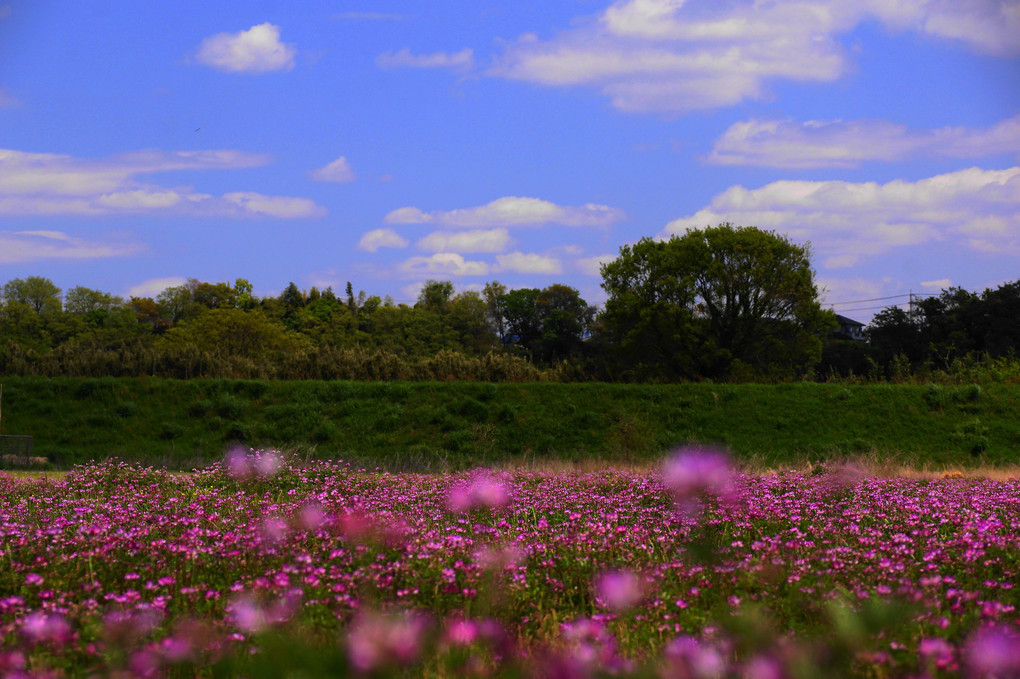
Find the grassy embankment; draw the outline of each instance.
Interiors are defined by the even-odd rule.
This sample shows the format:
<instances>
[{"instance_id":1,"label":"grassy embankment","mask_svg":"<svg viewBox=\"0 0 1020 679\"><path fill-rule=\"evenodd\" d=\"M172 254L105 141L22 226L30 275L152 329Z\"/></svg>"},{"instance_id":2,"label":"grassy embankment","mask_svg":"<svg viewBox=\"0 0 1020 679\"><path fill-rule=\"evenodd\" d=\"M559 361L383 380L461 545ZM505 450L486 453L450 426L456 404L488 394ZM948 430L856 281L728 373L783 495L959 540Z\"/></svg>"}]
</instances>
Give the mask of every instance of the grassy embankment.
<instances>
[{"instance_id":1,"label":"grassy embankment","mask_svg":"<svg viewBox=\"0 0 1020 679\"><path fill-rule=\"evenodd\" d=\"M58 469L89 460L119 459L185 469L220 458L231 443L286 450L308 457L343 459L371 469L430 471L473 466L598 461L622 464L645 464L686 441L721 445L756 468L797 465L845 457L863 457L874 463L930 468L1016 465L1020 462L1020 386L995 384L956 386L800 384L780 385L675 385L290 382L211 380L3 378L3 434L32 434L35 456L44 456Z\"/></svg>"}]
</instances>

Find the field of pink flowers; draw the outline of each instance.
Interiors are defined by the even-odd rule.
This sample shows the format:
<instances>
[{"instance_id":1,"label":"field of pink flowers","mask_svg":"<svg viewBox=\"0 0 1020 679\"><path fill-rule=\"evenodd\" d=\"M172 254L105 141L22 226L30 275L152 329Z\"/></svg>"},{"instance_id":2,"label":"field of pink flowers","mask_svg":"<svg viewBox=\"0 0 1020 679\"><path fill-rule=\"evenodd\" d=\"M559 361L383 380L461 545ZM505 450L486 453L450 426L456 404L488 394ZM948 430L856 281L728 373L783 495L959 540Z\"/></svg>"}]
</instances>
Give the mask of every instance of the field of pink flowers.
<instances>
[{"instance_id":1,"label":"field of pink flowers","mask_svg":"<svg viewBox=\"0 0 1020 679\"><path fill-rule=\"evenodd\" d=\"M753 476L731 473L725 457L707 450L680 451L654 473L470 472L438 476L357 471L342 463L288 464L274 452L235 452L222 463L186 476L116 463L78 467L60 482L15 479L0 473L0 676L530 676L739 677L916 676L1019 677L1020 667L1020 480L875 478L849 467Z\"/></svg>"}]
</instances>

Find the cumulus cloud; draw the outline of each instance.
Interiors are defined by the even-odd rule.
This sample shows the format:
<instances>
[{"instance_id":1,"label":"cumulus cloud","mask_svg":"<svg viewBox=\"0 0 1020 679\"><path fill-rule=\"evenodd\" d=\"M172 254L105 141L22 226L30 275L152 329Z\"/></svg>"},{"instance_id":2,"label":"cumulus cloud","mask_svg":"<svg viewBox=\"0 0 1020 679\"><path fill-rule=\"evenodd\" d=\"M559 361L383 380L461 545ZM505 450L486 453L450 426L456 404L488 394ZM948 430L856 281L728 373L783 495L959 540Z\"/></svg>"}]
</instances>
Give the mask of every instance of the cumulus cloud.
<instances>
[{"instance_id":1,"label":"cumulus cloud","mask_svg":"<svg viewBox=\"0 0 1020 679\"><path fill-rule=\"evenodd\" d=\"M680 113L731 105L767 94L767 82L778 79L829 83L850 70L848 54L837 38L864 21L876 21L893 30L909 30L962 42L974 50L998 54L1016 54L1020 49L1020 15L1013 2L997 3L990 0L939 0L923 3L896 3L883 0L813 0L762 3L755 0L701 4L675 0L619 0L596 18L543 42L530 33L509 45L488 74L556 87L586 86L598 88L618 109L631 112L658 111Z\"/></svg>"},{"instance_id":2,"label":"cumulus cloud","mask_svg":"<svg viewBox=\"0 0 1020 679\"><path fill-rule=\"evenodd\" d=\"M432 252L449 252L490 253L503 252L510 246L511 242L507 229L502 228L487 230L474 230L458 232L434 232L420 239L416 244L419 249Z\"/></svg>"},{"instance_id":3,"label":"cumulus cloud","mask_svg":"<svg viewBox=\"0 0 1020 679\"><path fill-rule=\"evenodd\" d=\"M351 182L355 180L355 175L349 163L344 156L342 156L323 167L319 168L311 173L311 178L317 181L321 181L341 183Z\"/></svg>"},{"instance_id":4,"label":"cumulus cloud","mask_svg":"<svg viewBox=\"0 0 1020 679\"><path fill-rule=\"evenodd\" d=\"M574 207L561 206L537 198L521 197L503 197L482 206L445 211L425 212L416 207L406 207L395 210L386 215L385 222L393 224L427 223L456 228L487 227L506 227L545 224L604 227L626 218L622 210L603 205L591 204Z\"/></svg>"},{"instance_id":5,"label":"cumulus cloud","mask_svg":"<svg viewBox=\"0 0 1020 679\"><path fill-rule=\"evenodd\" d=\"M587 258L580 258L575 261L575 267L580 273L590 276L601 276L601 266L616 260L619 255L613 254L606 254Z\"/></svg>"},{"instance_id":6,"label":"cumulus cloud","mask_svg":"<svg viewBox=\"0 0 1020 679\"><path fill-rule=\"evenodd\" d=\"M221 33L207 38L200 44L195 57L200 62L222 71L260 73L272 71L288 70L294 67L295 47L280 42L280 28L267 22L236 33Z\"/></svg>"},{"instance_id":7,"label":"cumulus cloud","mask_svg":"<svg viewBox=\"0 0 1020 679\"><path fill-rule=\"evenodd\" d=\"M897 248L942 240L980 252L1012 256L1020 255L1020 166L1003 170L965 169L912 182L899 180L886 183L833 181L779 181L751 190L736 185L715 196L709 205L693 215L670 221L659 237L681 234L690 229L726 222L772 229L786 234L798 242L811 241L825 268L853 267L862 257L889 252Z\"/></svg>"},{"instance_id":8,"label":"cumulus cloud","mask_svg":"<svg viewBox=\"0 0 1020 679\"><path fill-rule=\"evenodd\" d=\"M326 211L309 199L271 196L250 192L235 192L219 197L197 192L192 187L163 187L140 181L138 177L167 171L252 168L264 165L270 161L269 156L230 150L191 151L172 152L148 150L125 153L101 159L83 159L65 155L32 153L0 149L0 215L186 214L200 216L243 216L260 215L289 218L322 216Z\"/></svg>"},{"instance_id":9,"label":"cumulus cloud","mask_svg":"<svg viewBox=\"0 0 1020 679\"><path fill-rule=\"evenodd\" d=\"M409 67L414 68L443 68L461 71L467 71L474 67L474 52L470 47L455 53L436 52L438 53L414 55L406 47L395 53L387 52L378 56L376 61L380 68L389 69Z\"/></svg>"},{"instance_id":10,"label":"cumulus cloud","mask_svg":"<svg viewBox=\"0 0 1020 679\"><path fill-rule=\"evenodd\" d=\"M990 128L977 130L963 127L948 127L925 131L910 130L905 126L882 120L830 121L809 121L800 123L789 120L750 120L735 123L718 139L707 159L709 163L723 165L744 165L791 168L836 167L855 167L866 161L895 161L922 156L975 157L1005 153L1020 154L1020 115L998 123Z\"/></svg>"},{"instance_id":11,"label":"cumulus cloud","mask_svg":"<svg viewBox=\"0 0 1020 679\"><path fill-rule=\"evenodd\" d=\"M489 266L486 262L465 260L462 255L455 253L437 253L428 257L414 257L407 260L399 267L402 273L411 277L440 275L453 276L480 276L489 274Z\"/></svg>"},{"instance_id":12,"label":"cumulus cloud","mask_svg":"<svg viewBox=\"0 0 1020 679\"><path fill-rule=\"evenodd\" d=\"M562 267L560 261L555 258L532 253L515 252L496 256L497 265L496 272L530 273L539 274L557 274L562 273Z\"/></svg>"},{"instance_id":13,"label":"cumulus cloud","mask_svg":"<svg viewBox=\"0 0 1020 679\"><path fill-rule=\"evenodd\" d=\"M127 297L155 297L168 288L184 285L188 280L183 277L163 277L161 278L155 278L144 281L130 288L127 293Z\"/></svg>"},{"instance_id":14,"label":"cumulus cloud","mask_svg":"<svg viewBox=\"0 0 1020 679\"><path fill-rule=\"evenodd\" d=\"M93 259L125 256L136 254L145 249L144 244L128 242L103 242L75 237L59 231L47 230L32 230L11 232L0 231L0 264L8 264L29 262L47 259Z\"/></svg>"},{"instance_id":15,"label":"cumulus cloud","mask_svg":"<svg viewBox=\"0 0 1020 679\"><path fill-rule=\"evenodd\" d=\"M364 234L360 240L358 246L359 250L370 252L375 252L381 248L403 248L408 245L408 241L402 237L394 230L382 228L372 230Z\"/></svg>"}]
</instances>

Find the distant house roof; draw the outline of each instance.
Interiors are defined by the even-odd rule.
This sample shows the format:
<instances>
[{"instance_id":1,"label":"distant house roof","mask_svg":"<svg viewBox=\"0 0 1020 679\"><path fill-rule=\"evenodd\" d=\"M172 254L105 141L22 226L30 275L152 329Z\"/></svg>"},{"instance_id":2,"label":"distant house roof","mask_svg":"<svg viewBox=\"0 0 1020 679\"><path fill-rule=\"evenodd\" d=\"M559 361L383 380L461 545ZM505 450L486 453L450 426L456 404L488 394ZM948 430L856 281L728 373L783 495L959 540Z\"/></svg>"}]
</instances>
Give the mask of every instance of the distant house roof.
<instances>
[{"instance_id":1,"label":"distant house roof","mask_svg":"<svg viewBox=\"0 0 1020 679\"><path fill-rule=\"evenodd\" d=\"M863 328L865 324L841 315L837 314L836 318L841 327L847 326L852 327L858 327Z\"/></svg>"},{"instance_id":2,"label":"distant house roof","mask_svg":"<svg viewBox=\"0 0 1020 679\"><path fill-rule=\"evenodd\" d=\"M836 318L840 328L830 331L829 336L830 338L862 341L867 340L863 331L865 324L850 318L837 314Z\"/></svg>"}]
</instances>

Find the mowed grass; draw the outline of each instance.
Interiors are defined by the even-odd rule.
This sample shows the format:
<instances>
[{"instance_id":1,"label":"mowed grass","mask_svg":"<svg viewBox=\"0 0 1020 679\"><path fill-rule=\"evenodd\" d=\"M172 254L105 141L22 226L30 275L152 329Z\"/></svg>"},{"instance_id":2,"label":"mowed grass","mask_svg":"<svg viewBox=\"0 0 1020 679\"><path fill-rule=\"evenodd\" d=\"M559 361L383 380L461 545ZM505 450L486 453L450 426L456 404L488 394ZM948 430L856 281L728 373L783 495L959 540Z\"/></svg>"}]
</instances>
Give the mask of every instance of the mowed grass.
<instances>
[{"instance_id":1,"label":"mowed grass","mask_svg":"<svg viewBox=\"0 0 1020 679\"><path fill-rule=\"evenodd\" d=\"M46 456L53 468L68 468L76 463L113 458L187 470L221 458L230 446L283 449L302 459L342 459L365 469L438 472L479 466L520 468L554 465L608 464L618 466L653 464L671 449L694 443L726 448L741 462L760 470L790 468L850 457L937 473L952 469L999 468L1020 463L1020 385L858 385L803 383L783 385L679 385L439 383L126 379L4 378L3 434L32 434L35 456Z\"/></svg>"}]
</instances>

